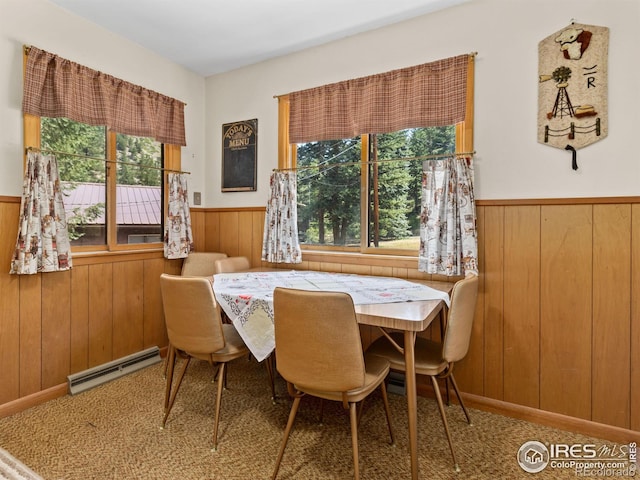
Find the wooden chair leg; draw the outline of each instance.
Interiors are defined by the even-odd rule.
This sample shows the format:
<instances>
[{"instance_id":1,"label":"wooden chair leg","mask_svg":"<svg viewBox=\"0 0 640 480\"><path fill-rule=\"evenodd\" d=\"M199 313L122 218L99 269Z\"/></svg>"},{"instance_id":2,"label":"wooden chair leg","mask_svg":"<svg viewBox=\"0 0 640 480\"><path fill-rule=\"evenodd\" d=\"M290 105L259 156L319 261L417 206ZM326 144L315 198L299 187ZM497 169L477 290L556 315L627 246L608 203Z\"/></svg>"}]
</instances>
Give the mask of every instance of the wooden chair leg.
<instances>
[{"instance_id":1,"label":"wooden chair leg","mask_svg":"<svg viewBox=\"0 0 640 480\"><path fill-rule=\"evenodd\" d=\"M445 377L445 386L446 394L447 406L451 406L450 395L450 387L449 385L450 381L449 377Z\"/></svg>"},{"instance_id":2,"label":"wooden chair leg","mask_svg":"<svg viewBox=\"0 0 640 480\"><path fill-rule=\"evenodd\" d=\"M166 356L163 363L163 374L165 379L167 375L167 374L169 358L170 358L171 352L173 349L172 345L169 343Z\"/></svg>"},{"instance_id":3,"label":"wooden chair leg","mask_svg":"<svg viewBox=\"0 0 640 480\"><path fill-rule=\"evenodd\" d=\"M216 401L215 408L214 427L213 438L213 446L212 451L216 452L217 448L217 438L219 422L220 411L222 392L226 379L225 370L226 363L221 363L218 370L217 391Z\"/></svg>"},{"instance_id":4,"label":"wooden chair leg","mask_svg":"<svg viewBox=\"0 0 640 480\"><path fill-rule=\"evenodd\" d=\"M275 352L265 359L265 363L268 375L268 379L271 390L272 396L272 401L275 405L276 401L275 384Z\"/></svg>"},{"instance_id":5,"label":"wooden chair leg","mask_svg":"<svg viewBox=\"0 0 640 480\"><path fill-rule=\"evenodd\" d=\"M391 420L390 409L385 382L381 382L381 390L387 421L389 430L390 438L390 444L395 446L395 440Z\"/></svg>"},{"instance_id":6,"label":"wooden chair leg","mask_svg":"<svg viewBox=\"0 0 640 480\"><path fill-rule=\"evenodd\" d=\"M288 440L291 431L293 426L298 408L301 400L301 396L296 396L294 398L288 421L287 425L285 429L284 435L277 459L273 475L272 476L272 480L276 479L283 456Z\"/></svg>"},{"instance_id":7,"label":"wooden chair leg","mask_svg":"<svg viewBox=\"0 0 640 480\"><path fill-rule=\"evenodd\" d=\"M170 396L167 408L165 410L165 415L163 419L162 426L164 428L167 419L175 401L178 391L180 388L183 379L192 357L187 357L180 372L177 383ZM167 388L170 389L173 375L174 366L174 362L171 362L169 367L171 371L170 372L170 376L167 380ZM174 357L175 355L175 348L174 350Z\"/></svg>"},{"instance_id":8,"label":"wooden chair leg","mask_svg":"<svg viewBox=\"0 0 640 480\"><path fill-rule=\"evenodd\" d=\"M357 432L358 428L357 409L356 403L350 403L350 419L352 438L353 459L354 467L354 479L359 480L360 476L359 467L359 463L358 456L359 458L358 445L358 436Z\"/></svg>"},{"instance_id":9,"label":"wooden chair leg","mask_svg":"<svg viewBox=\"0 0 640 480\"><path fill-rule=\"evenodd\" d=\"M169 402L170 395L172 387L173 376L175 365L175 351L170 345L168 352L165 362L164 369L165 367L165 373L166 385L165 389L164 410L166 412Z\"/></svg>"},{"instance_id":10,"label":"wooden chair leg","mask_svg":"<svg viewBox=\"0 0 640 480\"><path fill-rule=\"evenodd\" d=\"M443 403L442 398L437 380L435 376L430 376L432 383L438 406L443 424L453 459L455 472L459 472L460 468L457 462L453 445L447 421Z\"/></svg>"},{"instance_id":11,"label":"wooden chair leg","mask_svg":"<svg viewBox=\"0 0 640 480\"><path fill-rule=\"evenodd\" d=\"M319 424L322 425L323 425L323 421L324 405L324 399L320 398L320 405L319 420Z\"/></svg>"},{"instance_id":12,"label":"wooden chair leg","mask_svg":"<svg viewBox=\"0 0 640 480\"><path fill-rule=\"evenodd\" d=\"M473 425L472 421L464 403L461 397L457 384L453 375L454 374L450 374L450 379L459 402L467 419L467 421L469 425Z\"/></svg>"}]
</instances>

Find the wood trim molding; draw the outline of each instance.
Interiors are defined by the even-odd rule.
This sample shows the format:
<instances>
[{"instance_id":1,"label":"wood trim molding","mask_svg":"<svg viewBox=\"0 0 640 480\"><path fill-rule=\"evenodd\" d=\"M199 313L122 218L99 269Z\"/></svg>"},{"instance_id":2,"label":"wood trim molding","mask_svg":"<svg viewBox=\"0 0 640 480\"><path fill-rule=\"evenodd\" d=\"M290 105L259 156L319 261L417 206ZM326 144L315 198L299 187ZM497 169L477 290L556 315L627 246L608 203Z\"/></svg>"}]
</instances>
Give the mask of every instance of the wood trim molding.
<instances>
[{"instance_id":1,"label":"wood trim molding","mask_svg":"<svg viewBox=\"0 0 640 480\"><path fill-rule=\"evenodd\" d=\"M476 199L476 206L519 206L542 205L571 205L594 204L627 204L640 203L640 196L625 196L621 197L592 197L570 198L548 198L536 199L532 198L522 199L492 199L486 200ZM234 207L195 207L191 206L189 210L197 212L226 212L255 211L262 212L266 210L266 206ZM0 203L21 203L21 196L4 196L0 195Z\"/></svg>"},{"instance_id":2,"label":"wood trim molding","mask_svg":"<svg viewBox=\"0 0 640 480\"><path fill-rule=\"evenodd\" d=\"M640 432L604 424L529 407L519 405L482 396L461 392L465 405L480 410L525 421L563 430L603 439L618 443L627 444L633 441L640 442ZM418 384L418 394L425 397L434 398L433 390L429 384ZM457 399L452 395L452 402L457 403ZM447 392L441 392L444 396Z\"/></svg>"},{"instance_id":3,"label":"wood trim molding","mask_svg":"<svg viewBox=\"0 0 640 480\"><path fill-rule=\"evenodd\" d=\"M76 266L89 265L105 263L112 263L126 261L146 260L164 257L164 252L161 248L154 250L142 250L102 251L89 253L77 252L72 252L73 264Z\"/></svg>"},{"instance_id":4,"label":"wood trim molding","mask_svg":"<svg viewBox=\"0 0 640 480\"><path fill-rule=\"evenodd\" d=\"M572 417L556 413L519 405L471 394L461 393L466 404L475 408L551 427L626 444L632 441L640 442L640 432L595 422L589 420Z\"/></svg>"},{"instance_id":5,"label":"wood trim molding","mask_svg":"<svg viewBox=\"0 0 640 480\"><path fill-rule=\"evenodd\" d=\"M7 417L25 410L32 407L36 406L66 395L68 391L68 383L63 383L24 397L15 400L4 404L0 404L0 418Z\"/></svg>"},{"instance_id":6,"label":"wood trim molding","mask_svg":"<svg viewBox=\"0 0 640 480\"><path fill-rule=\"evenodd\" d=\"M640 203L640 196L625 196L623 197L595 197L573 198L554 198L532 199L512 199L476 200L476 206L503 206L558 205L573 205L596 204L625 204Z\"/></svg>"},{"instance_id":7,"label":"wood trim molding","mask_svg":"<svg viewBox=\"0 0 640 480\"><path fill-rule=\"evenodd\" d=\"M250 212L254 211L259 212L266 212L266 206L255 206L253 207L231 207L217 208L219 207L211 208L197 208L190 207L190 211L195 211L208 213L227 212Z\"/></svg>"}]
</instances>

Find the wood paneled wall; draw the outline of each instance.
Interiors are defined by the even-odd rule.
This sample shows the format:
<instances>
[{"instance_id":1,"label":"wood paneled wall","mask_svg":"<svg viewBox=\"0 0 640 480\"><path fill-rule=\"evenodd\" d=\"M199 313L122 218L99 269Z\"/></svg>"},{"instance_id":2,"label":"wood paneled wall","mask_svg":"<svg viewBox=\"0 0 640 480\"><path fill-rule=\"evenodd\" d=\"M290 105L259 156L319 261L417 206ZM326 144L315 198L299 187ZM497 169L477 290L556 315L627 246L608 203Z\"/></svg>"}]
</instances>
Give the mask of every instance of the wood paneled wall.
<instances>
[{"instance_id":1,"label":"wood paneled wall","mask_svg":"<svg viewBox=\"0 0 640 480\"><path fill-rule=\"evenodd\" d=\"M142 252L101 256L73 257L74 266L70 271L33 275L9 275L8 271L16 239L19 209L19 199L0 198L0 223L4 226L0 234L0 308L0 415L3 411L2 406L25 397L31 396L66 383L69 375L142 350L154 346L164 347L167 343L158 278L162 272L179 273L182 260L164 260L162 252ZM6 413L12 413L14 409L8 408Z\"/></svg>"},{"instance_id":2,"label":"wood paneled wall","mask_svg":"<svg viewBox=\"0 0 640 480\"><path fill-rule=\"evenodd\" d=\"M640 322L640 198L497 201L478 201L480 290L470 350L465 360L456 367L456 377L463 391L484 398L636 431L640 430ZM159 252L75 259L71 272L16 277L7 273L16 233L5 227L0 234L0 259L5 267L0 276L0 415L4 404L66 382L67 375L155 345L167 345L159 289L160 272L179 273L181 261L166 261ZM192 218L196 250L247 256L255 267L260 265L264 208L193 209ZM412 258L305 252L298 268L413 278L431 278L417 271L417 261ZM19 200L0 197L0 224L7 226L17 225Z\"/></svg>"},{"instance_id":3,"label":"wood paneled wall","mask_svg":"<svg viewBox=\"0 0 640 480\"><path fill-rule=\"evenodd\" d=\"M463 391L481 397L629 430L640 431L640 254L640 197L585 199L479 201L477 209L479 238L480 290L470 350L465 360L456 366L456 377ZM240 210L201 210L193 213L198 246L208 250L248 256L256 267L260 264L264 209L244 209ZM303 263L295 268L415 278L431 278L417 271L417 260L404 258L303 252Z\"/></svg>"}]
</instances>

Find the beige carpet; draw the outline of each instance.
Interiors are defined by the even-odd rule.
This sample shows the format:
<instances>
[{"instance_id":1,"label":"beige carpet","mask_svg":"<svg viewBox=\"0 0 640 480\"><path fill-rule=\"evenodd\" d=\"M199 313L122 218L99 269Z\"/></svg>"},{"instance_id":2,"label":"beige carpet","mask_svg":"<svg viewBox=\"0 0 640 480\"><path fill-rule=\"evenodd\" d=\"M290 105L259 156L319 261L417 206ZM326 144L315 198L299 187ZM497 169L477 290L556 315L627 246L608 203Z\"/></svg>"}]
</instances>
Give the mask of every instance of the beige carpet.
<instances>
[{"instance_id":1,"label":"beige carpet","mask_svg":"<svg viewBox=\"0 0 640 480\"><path fill-rule=\"evenodd\" d=\"M164 388L161 363L75 396L68 396L0 420L0 445L47 480L126 479L206 479L237 480L270 478L290 406L283 381L277 384L279 399L275 406L271 401L264 366L242 359L230 364L227 389L223 394L218 452L211 452L215 392L208 364L192 364L165 429L160 429ZM421 479L525 479L576 478L573 470L548 468L537 474L524 473L516 461L517 451L525 441L538 440L544 443L604 443L594 439L471 409L474 426L467 426L459 406L448 407L448 416L462 471L455 473L435 401L419 397L419 438ZM318 423L319 403L310 398L303 400L278 479L352 479L352 460L348 416L339 404L326 404L323 425ZM391 479L410 478L405 397L389 395L398 445L389 446L381 398L377 392L366 404L359 432L361 479Z\"/></svg>"}]
</instances>

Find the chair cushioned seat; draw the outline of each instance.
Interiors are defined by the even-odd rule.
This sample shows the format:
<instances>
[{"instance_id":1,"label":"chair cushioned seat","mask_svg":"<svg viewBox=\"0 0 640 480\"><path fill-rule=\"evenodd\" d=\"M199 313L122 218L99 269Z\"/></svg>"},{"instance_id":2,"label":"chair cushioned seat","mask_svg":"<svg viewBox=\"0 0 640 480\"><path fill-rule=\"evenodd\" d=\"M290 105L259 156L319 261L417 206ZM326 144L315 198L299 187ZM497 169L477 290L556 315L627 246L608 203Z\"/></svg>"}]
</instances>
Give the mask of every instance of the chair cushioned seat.
<instances>
[{"instance_id":1,"label":"chair cushioned seat","mask_svg":"<svg viewBox=\"0 0 640 480\"><path fill-rule=\"evenodd\" d=\"M347 393L351 402L359 402L368 396L372 391L376 389L385 378L389 371L389 362L385 359L378 356L365 354L365 381L362 387L350 390ZM328 400L338 401L342 401L342 396L341 392L329 392L316 390L304 387L304 391L311 395Z\"/></svg>"},{"instance_id":2,"label":"chair cushioned seat","mask_svg":"<svg viewBox=\"0 0 640 480\"><path fill-rule=\"evenodd\" d=\"M447 363L443 361L441 352L442 344L421 337L417 337L415 347L415 364L416 374L421 375L437 375L446 369ZM405 371L405 364L404 355L397 350L389 341L386 337L383 336L374 341L367 350L367 354L376 355L383 357L389 361L391 370L401 371ZM399 332L393 332L390 335L399 346L404 347L404 335Z\"/></svg>"},{"instance_id":3,"label":"chair cushioned seat","mask_svg":"<svg viewBox=\"0 0 640 480\"><path fill-rule=\"evenodd\" d=\"M225 362L242 356L249 353L249 350L244 343L238 332L232 324L222 324L223 334L225 338L225 346L213 354L216 362ZM203 354L196 352L188 352L194 357L203 360L208 360L211 358L210 354Z\"/></svg>"}]
</instances>

